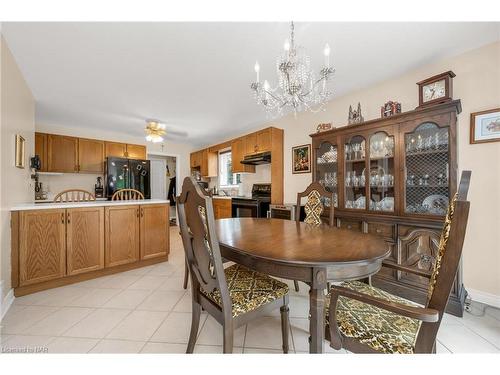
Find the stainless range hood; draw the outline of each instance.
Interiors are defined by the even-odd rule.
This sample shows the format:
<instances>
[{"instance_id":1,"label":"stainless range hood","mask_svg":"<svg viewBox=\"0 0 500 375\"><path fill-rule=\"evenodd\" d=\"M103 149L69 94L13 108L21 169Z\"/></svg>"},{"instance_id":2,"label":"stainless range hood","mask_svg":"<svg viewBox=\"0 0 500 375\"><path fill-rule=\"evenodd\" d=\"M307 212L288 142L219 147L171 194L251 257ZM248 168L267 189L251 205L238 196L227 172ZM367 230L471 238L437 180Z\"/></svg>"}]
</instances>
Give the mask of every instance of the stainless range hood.
<instances>
[{"instance_id":1,"label":"stainless range hood","mask_svg":"<svg viewBox=\"0 0 500 375\"><path fill-rule=\"evenodd\" d=\"M246 156L244 158L241 162L243 164L256 165L267 164L271 163L271 152L262 152L264 153L260 153Z\"/></svg>"}]
</instances>

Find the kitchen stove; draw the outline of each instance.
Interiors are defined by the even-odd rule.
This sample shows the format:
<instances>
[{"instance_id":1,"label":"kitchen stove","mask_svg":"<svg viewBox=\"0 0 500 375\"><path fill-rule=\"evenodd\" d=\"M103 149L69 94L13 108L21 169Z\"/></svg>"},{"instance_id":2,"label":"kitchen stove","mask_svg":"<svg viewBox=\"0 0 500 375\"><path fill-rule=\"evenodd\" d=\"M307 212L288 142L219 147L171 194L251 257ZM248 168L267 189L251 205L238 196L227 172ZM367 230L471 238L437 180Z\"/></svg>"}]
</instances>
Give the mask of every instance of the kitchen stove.
<instances>
[{"instance_id":1,"label":"kitchen stove","mask_svg":"<svg viewBox=\"0 0 500 375\"><path fill-rule=\"evenodd\" d=\"M239 196L232 198L232 217L257 217L266 218L271 200L271 184L254 184L252 187L252 197L245 197Z\"/></svg>"}]
</instances>

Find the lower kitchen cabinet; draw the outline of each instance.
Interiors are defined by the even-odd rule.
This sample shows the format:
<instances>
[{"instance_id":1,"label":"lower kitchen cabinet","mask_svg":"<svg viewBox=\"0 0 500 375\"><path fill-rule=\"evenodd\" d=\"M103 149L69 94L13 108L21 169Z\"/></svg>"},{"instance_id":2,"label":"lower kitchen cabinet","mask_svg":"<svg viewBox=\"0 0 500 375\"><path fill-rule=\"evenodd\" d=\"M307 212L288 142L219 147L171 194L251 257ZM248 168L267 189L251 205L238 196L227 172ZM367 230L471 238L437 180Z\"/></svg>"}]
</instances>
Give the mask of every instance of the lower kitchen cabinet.
<instances>
[{"instance_id":1,"label":"lower kitchen cabinet","mask_svg":"<svg viewBox=\"0 0 500 375\"><path fill-rule=\"evenodd\" d=\"M104 268L104 207L90 207L86 208L81 208L67 209L66 216L67 227L66 232L67 262L67 274L71 275L98 270Z\"/></svg>"},{"instance_id":2,"label":"lower kitchen cabinet","mask_svg":"<svg viewBox=\"0 0 500 375\"><path fill-rule=\"evenodd\" d=\"M12 263L11 282L16 297L38 291L127 270L168 260L169 248L169 204L161 202L146 204L136 204L96 205L58 209L29 209L11 212L11 239Z\"/></svg>"},{"instance_id":3,"label":"lower kitchen cabinet","mask_svg":"<svg viewBox=\"0 0 500 375\"><path fill-rule=\"evenodd\" d=\"M213 202L214 215L215 219L231 218L232 216L232 210L231 199L223 198L213 198L212 202Z\"/></svg>"},{"instance_id":4,"label":"lower kitchen cabinet","mask_svg":"<svg viewBox=\"0 0 500 375\"><path fill-rule=\"evenodd\" d=\"M126 206L106 207L105 210L105 266L108 267L120 265L137 261L139 259L140 239L140 228L139 224L140 208L138 204L131 206Z\"/></svg>"},{"instance_id":5,"label":"lower kitchen cabinet","mask_svg":"<svg viewBox=\"0 0 500 375\"><path fill-rule=\"evenodd\" d=\"M59 278L64 276L66 272L66 246L65 242L66 238L65 209L51 209L49 210L42 210L24 211L19 216L19 235L18 239L19 243L18 251L19 267L19 285L23 286Z\"/></svg>"},{"instance_id":6,"label":"lower kitchen cabinet","mask_svg":"<svg viewBox=\"0 0 500 375\"><path fill-rule=\"evenodd\" d=\"M153 258L167 255L169 250L169 205L149 205L141 206L140 211L140 259L146 259Z\"/></svg>"}]
</instances>

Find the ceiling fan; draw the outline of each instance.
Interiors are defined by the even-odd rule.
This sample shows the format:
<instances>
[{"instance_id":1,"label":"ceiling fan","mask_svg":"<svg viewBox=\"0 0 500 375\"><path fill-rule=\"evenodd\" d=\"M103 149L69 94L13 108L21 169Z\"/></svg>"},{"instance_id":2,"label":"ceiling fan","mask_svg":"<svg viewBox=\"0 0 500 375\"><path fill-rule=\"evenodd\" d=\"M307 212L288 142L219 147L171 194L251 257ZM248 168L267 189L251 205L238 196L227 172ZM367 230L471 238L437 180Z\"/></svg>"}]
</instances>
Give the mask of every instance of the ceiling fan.
<instances>
[{"instance_id":1,"label":"ceiling fan","mask_svg":"<svg viewBox=\"0 0 500 375\"><path fill-rule=\"evenodd\" d=\"M167 131L167 124L163 123L158 120L151 119L147 119L146 122L145 132L146 136L145 137L148 142L157 143L164 141L164 136L168 135L172 135L177 138L184 137L188 136L187 132L183 132L170 130Z\"/></svg>"}]
</instances>

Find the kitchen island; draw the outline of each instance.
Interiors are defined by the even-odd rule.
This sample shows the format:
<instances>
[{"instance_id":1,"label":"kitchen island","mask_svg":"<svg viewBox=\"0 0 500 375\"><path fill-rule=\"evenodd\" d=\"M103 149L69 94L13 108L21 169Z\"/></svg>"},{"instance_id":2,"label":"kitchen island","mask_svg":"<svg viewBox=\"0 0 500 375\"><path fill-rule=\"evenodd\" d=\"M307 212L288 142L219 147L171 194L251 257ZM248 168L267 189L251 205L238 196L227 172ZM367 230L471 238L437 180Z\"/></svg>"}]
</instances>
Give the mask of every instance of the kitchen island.
<instances>
[{"instance_id":1,"label":"kitchen island","mask_svg":"<svg viewBox=\"0 0 500 375\"><path fill-rule=\"evenodd\" d=\"M11 208L12 286L17 297L39 291L169 260L169 200L147 199L131 201L104 201L37 204L33 203L21 204Z\"/></svg>"}]
</instances>

